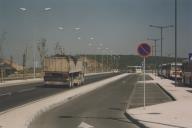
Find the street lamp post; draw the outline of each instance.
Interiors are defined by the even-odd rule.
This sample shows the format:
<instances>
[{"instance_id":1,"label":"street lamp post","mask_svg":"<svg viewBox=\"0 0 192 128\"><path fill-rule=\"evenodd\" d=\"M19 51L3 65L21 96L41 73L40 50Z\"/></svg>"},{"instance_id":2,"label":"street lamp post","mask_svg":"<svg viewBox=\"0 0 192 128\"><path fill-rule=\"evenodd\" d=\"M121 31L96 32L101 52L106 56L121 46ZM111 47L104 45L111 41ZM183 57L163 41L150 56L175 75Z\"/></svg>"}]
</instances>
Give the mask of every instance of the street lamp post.
<instances>
[{"instance_id":1,"label":"street lamp post","mask_svg":"<svg viewBox=\"0 0 192 128\"><path fill-rule=\"evenodd\" d=\"M176 66L177 62L177 0L175 0L175 84L177 84L176 72L177 68Z\"/></svg>"},{"instance_id":2,"label":"street lamp post","mask_svg":"<svg viewBox=\"0 0 192 128\"><path fill-rule=\"evenodd\" d=\"M156 71L157 69L156 70L157 66L156 68L157 63L156 58L157 57L156 54L156 50L157 44L156 44L158 40L161 40L159 39L153 39L149 38L147 40L155 41L154 42L155 47L154 45L155 49L154 51L155 57L155 75L157 73Z\"/></svg>"},{"instance_id":3,"label":"street lamp post","mask_svg":"<svg viewBox=\"0 0 192 128\"><path fill-rule=\"evenodd\" d=\"M100 51L101 50L101 52L100 52L101 54L100 53L98 57L99 61L100 62L101 60L102 66L102 68L101 65L99 62L98 66L98 70L99 69L101 68L102 69L97 71L99 71L103 72L103 57L102 53L102 47L97 47L97 51L98 49ZM99 56L101 56L101 59L99 59Z\"/></svg>"},{"instance_id":4,"label":"street lamp post","mask_svg":"<svg viewBox=\"0 0 192 128\"><path fill-rule=\"evenodd\" d=\"M160 41L161 39L161 58L163 55L163 47L162 49L163 45L162 47L162 42L163 36L162 38L163 34L162 36L163 32L163 29L169 28L174 26L173 25L161 26L153 25L149 25L149 27L152 27L160 29L161 37Z\"/></svg>"},{"instance_id":5,"label":"street lamp post","mask_svg":"<svg viewBox=\"0 0 192 128\"><path fill-rule=\"evenodd\" d=\"M97 71L97 61L96 52L95 55L95 74Z\"/></svg>"},{"instance_id":6,"label":"street lamp post","mask_svg":"<svg viewBox=\"0 0 192 128\"><path fill-rule=\"evenodd\" d=\"M104 57L103 52L103 44L101 43L100 42L99 47L100 45L99 50L101 50L101 59L102 63L101 61L102 65L102 72L104 72L104 59L103 55Z\"/></svg>"},{"instance_id":7,"label":"street lamp post","mask_svg":"<svg viewBox=\"0 0 192 128\"><path fill-rule=\"evenodd\" d=\"M35 48L35 42L34 44L33 48L34 46L33 51L33 77L35 80L36 76L36 61Z\"/></svg>"},{"instance_id":8,"label":"street lamp post","mask_svg":"<svg viewBox=\"0 0 192 128\"><path fill-rule=\"evenodd\" d=\"M120 70L120 60L121 56L119 55L118 54L117 65L118 70Z\"/></svg>"},{"instance_id":9,"label":"street lamp post","mask_svg":"<svg viewBox=\"0 0 192 128\"><path fill-rule=\"evenodd\" d=\"M105 66L104 61L105 49L104 47L102 50L102 72L104 72L105 67L104 64Z\"/></svg>"},{"instance_id":10,"label":"street lamp post","mask_svg":"<svg viewBox=\"0 0 192 128\"><path fill-rule=\"evenodd\" d=\"M104 72L104 60L103 56L104 56L102 52L102 72Z\"/></svg>"},{"instance_id":11,"label":"street lamp post","mask_svg":"<svg viewBox=\"0 0 192 128\"><path fill-rule=\"evenodd\" d=\"M114 51L110 50L111 56L111 67L110 65L112 71L113 69L113 52Z\"/></svg>"},{"instance_id":12,"label":"street lamp post","mask_svg":"<svg viewBox=\"0 0 192 128\"><path fill-rule=\"evenodd\" d=\"M94 58L95 67L94 65L95 71L96 74L97 70L97 63L96 52ZM90 37L90 40L95 40L95 38L94 37ZM92 43L88 43L90 44L91 47L92 45ZM97 41L96 44L97 46ZM94 42L93 41L93 43L94 43ZM93 47L94 47L94 46L93 45ZM96 47L96 49L97 49L97 48Z\"/></svg>"},{"instance_id":13,"label":"street lamp post","mask_svg":"<svg viewBox=\"0 0 192 128\"><path fill-rule=\"evenodd\" d=\"M162 45L163 36L162 38L163 34L162 36L163 33L163 29L169 28L174 26L173 25L161 26L153 25L149 25L149 27L152 27L160 29L161 36L160 41L161 39L161 59L162 59L163 53L163 47L162 49L163 45L162 47L163 43ZM162 64L162 60L160 62L160 64ZM161 72L162 74L162 69Z\"/></svg>"},{"instance_id":14,"label":"street lamp post","mask_svg":"<svg viewBox=\"0 0 192 128\"><path fill-rule=\"evenodd\" d=\"M33 54L33 77L35 80L36 76L36 64L37 66L36 60L36 56L35 51L36 53L35 48L35 42L33 46L34 47ZM29 9L22 7L18 9L21 10L19 11L25 12ZM48 8L44 8L43 11L49 11L53 8L46 7Z\"/></svg>"},{"instance_id":15,"label":"street lamp post","mask_svg":"<svg viewBox=\"0 0 192 128\"><path fill-rule=\"evenodd\" d=\"M108 56L108 52L109 48L105 48L106 52L107 60L107 65L106 63L107 67L107 73L109 70L109 62L108 58L109 60Z\"/></svg>"},{"instance_id":16,"label":"street lamp post","mask_svg":"<svg viewBox=\"0 0 192 128\"><path fill-rule=\"evenodd\" d=\"M114 60L114 65L116 72L118 69L118 57L119 57L116 53Z\"/></svg>"},{"instance_id":17,"label":"street lamp post","mask_svg":"<svg viewBox=\"0 0 192 128\"><path fill-rule=\"evenodd\" d=\"M104 49L103 51L104 48L102 43L99 43L101 44L97 44L100 46L96 49L100 51L100 55L101 59L100 58L101 62L101 65L103 65L98 67L101 68L99 67L103 68L101 70L102 73L104 70L104 56L103 58L104 54L103 56Z\"/></svg>"}]
</instances>

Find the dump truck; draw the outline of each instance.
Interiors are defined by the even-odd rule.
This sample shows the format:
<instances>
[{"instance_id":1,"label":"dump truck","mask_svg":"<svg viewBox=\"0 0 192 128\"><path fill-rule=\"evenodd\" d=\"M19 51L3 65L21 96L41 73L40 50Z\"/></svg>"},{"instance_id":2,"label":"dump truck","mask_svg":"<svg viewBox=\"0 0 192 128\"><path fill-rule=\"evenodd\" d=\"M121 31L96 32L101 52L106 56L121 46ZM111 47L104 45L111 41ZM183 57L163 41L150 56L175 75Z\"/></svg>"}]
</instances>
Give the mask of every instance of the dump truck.
<instances>
[{"instance_id":1,"label":"dump truck","mask_svg":"<svg viewBox=\"0 0 192 128\"><path fill-rule=\"evenodd\" d=\"M53 56L49 57L45 57L44 60L44 81L45 85L66 85L71 88L72 87L75 85L77 85L78 86L83 84L85 79L84 78L84 68L83 59L79 57L67 56Z\"/></svg>"}]
</instances>

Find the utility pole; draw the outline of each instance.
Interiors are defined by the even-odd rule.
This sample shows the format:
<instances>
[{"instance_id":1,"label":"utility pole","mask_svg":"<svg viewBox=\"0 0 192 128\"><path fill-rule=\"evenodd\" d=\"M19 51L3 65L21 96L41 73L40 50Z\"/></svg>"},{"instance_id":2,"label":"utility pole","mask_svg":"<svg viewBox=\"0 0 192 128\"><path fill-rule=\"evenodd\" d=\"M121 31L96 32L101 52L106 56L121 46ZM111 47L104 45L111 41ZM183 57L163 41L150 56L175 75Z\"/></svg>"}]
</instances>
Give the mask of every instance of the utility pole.
<instances>
[{"instance_id":1,"label":"utility pole","mask_svg":"<svg viewBox=\"0 0 192 128\"><path fill-rule=\"evenodd\" d=\"M27 46L23 54L23 80L25 77L25 73L26 61L27 53L28 51Z\"/></svg>"},{"instance_id":2,"label":"utility pole","mask_svg":"<svg viewBox=\"0 0 192 128\"><path fill-rule=\"evenodd\" d=\"M155 49L154 53L155 55L155 75L157 72L157 66L156 68L157 64L157 52L156 54L157 51L156 50L157 44L156 44L158 40L161 40L159 39L153 39L149 38L147 40L155 41L154 42L155 47L154 45Z\"/></svg>"},{"instance_id":3,"label":"utility pole","mask_svg":"<svg viewBox=\"0 0 192 128\"><path fill-rule=\"evenodd\" d=\"M102 51L102 71L103 73L104 71L104 57L103 56L104 56Z\"/></svg>"},{"instance_id":4,"label":"utility pole","mask_svg":"<svg viewBox=\"0 0 192 128\"><path fill-rule=\"evenodd\" d=\"M160 41L161 39L161 57L160 64L163 64L162 58L163 56L163 44L162 42L163 38L163 34L162 36L163 32L163 29L169 28L174 26L173 25L161 26L153 25L149 25L149 27L152 27L160 29L161 36ZM162 74L162 69L161 72Z\"/></svg>"},{"instance_id":5,"label":"utility pole","mask_svg":"<svg viewBox=\"0 0 192 128\"><path fill-rule=\"evenodd\" d=\"M41 67L43 72L44 63L43 65L44 62L44 59L46 55L47 50L46 49L46 44L47 40L44 38L42 38L38 44L37 48L39 52L41 63Z\"/></svg>"},{"instance_id":6,"label":"utility pole","mask_svg":"<svg viewBox=\"0 0 192 128\"><path fill-rule=\"evenodd\" d=\"M6 36L7 32L5 31L3 31L0 37L0 58L3 59L3 53L2 49L3 51L2 45L2 43L3 45L6 40Z\"/></svg>"},{"instance_id":7,"label":"utility pole","mask_svg":"<svg viewBox=\"0 0 192 128\"><path fill-rule=\"evenodd\" d=\"M176 66L177 62L177 0L175 0L175 84L177 84L176 72L177 68Z\"/></svg>"},{"instance_id":8,"label":"utility pole","mask_svg":"<svg viewBox=\"0 0 192 128\"><path fill-rule=\"evenodd\" d=\"M163 55L163 44L162 39L163 41L163 34L162 36L163 32L163 29L169 28L174 26L173 25L161 26L153 25L149 25L149 27L152 27L160 29L161 39L160 37L161 43L161 58Z\"/></svg>"}]
</instances>

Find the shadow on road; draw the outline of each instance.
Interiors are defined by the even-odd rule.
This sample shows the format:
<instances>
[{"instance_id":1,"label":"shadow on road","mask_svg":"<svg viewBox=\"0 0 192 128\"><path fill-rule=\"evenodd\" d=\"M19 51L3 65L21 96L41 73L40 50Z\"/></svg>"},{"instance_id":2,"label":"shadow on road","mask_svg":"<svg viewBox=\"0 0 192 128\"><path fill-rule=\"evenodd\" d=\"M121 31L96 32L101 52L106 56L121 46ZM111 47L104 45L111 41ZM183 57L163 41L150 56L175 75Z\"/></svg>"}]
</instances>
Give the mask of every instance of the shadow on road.
<instances>
[{"instance_id":1,"label":"shadow on road","mask_svg":"<svg viewBox=\"0 0 192 128\"><path fill-rule=\"evenodd\" d=\"M42 85L40 86L35 86L38 88L61 88L65 89L69 88L68 85Z\"/></svg>"},{"instance_id":2,"label":"shadow on road","mask_svg":"<svg viewBox=\"0 0 192 128\"><path fill-rule=\"evenodd\" d=\"M72 119L77 118L91 119L97 119L102 120L100 119L108 120L112 120L121 122L126 123L133 123L129 121L128 122L127 118L115 117L106 117L92 116L59 116L59 118L64 119L74 118Z\"/></svg>"}]
</instances>

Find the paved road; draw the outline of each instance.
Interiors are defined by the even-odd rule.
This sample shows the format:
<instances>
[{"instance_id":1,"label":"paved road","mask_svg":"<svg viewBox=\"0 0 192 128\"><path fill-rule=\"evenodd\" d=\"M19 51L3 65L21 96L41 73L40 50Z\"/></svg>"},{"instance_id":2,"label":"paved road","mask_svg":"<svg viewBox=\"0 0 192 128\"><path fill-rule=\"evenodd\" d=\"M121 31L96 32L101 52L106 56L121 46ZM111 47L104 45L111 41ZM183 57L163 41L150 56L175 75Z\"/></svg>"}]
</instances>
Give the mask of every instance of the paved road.
<instances>
[{"instance_id":1,"label":"paved road","mask_svg":"<svg viewBox=\"0 0 192 128\"><path fill-rule=\"evenodd\" d=\"M55 86L53 86L45 87L43 83L35 83L37 84L20 85L16 86L4 87L0 88L0 112L17 106L25 104L29 102L37 100L54 94L66 91L69 89L67 87ZM98 75L87 76L85 85L86 84L93 82L94 82L110 77L117 75L117 74L102 74Z\"/></svg>"},{"instance_id":2,"label":"paved road","mask_svg":"<svg viewBox=\"0 0 192 128\"><path fill-rule=\"evenodd\" d=\"M127 102L137 80L139 76L137 75L131 75L103 87L84 95L52 110L45 113L38 118L31 124L30 128L82 128L86 127L89 128L92 126L95 128L136 128L137 126L128 120L124 115L124 104Z\"/></svg>"},{"instance_id":3,"label":"paved road","mask_svg":"<svg viewBox=\"0 0 192 128\"><path fill-rule=\"evenodd\" d=\"M141 80L143 76L134 74L126 77L96 90L88 93L64 104L41 115L32 122L29 128L137 128L138 126L125 117L124 112L126 106L124 105L131 100L133 105L134 103L136 108L137 105L142 105L143 101L141 97L143 96L142 91L141 84L138 84L137 81ZM147 94L147 105L155 104L157 103L170 101L170 97L165 94L159 86L152 84L151 86L149 85L146 90ZM137 98L138 94L140 98L138 102L134 102ZM145 80L152 80L148 75ZM162 98L164 100L158 100Z\"/></svg>"}]
</instances>

